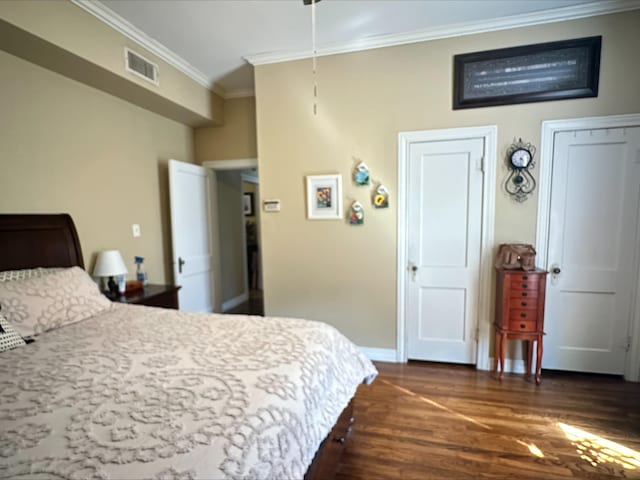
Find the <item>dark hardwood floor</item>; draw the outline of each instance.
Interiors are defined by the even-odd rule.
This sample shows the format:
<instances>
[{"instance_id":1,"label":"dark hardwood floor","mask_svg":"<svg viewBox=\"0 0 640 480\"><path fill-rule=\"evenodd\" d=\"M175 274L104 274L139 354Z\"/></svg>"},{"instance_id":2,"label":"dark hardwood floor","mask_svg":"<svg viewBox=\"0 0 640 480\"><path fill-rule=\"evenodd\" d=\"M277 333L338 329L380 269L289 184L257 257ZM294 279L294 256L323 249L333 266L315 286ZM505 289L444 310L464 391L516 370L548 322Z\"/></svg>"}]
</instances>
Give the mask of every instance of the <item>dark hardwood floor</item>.
<instances>
[{"instance_id":1,"label":"dark hardwood floor","mask_svg":"<svg viewBox=\"0 0 640 480\"><path fill-rule=\"evenodd\" d=\"M412 362L406 365L377 363L380 374L371 386L360 386L355 401L355 423L338 468L336 478L340 480L359 479L375 480L390 479L520 479L543 480L574 478L587 479L640 478L640 384L625 382L619 378L544 371L540 386L520 375L506 375L501 383L491 373L477 371L470 367Z\"/></svg>"},{"instance_id":2,"label":"dark hardwood floor","mask_svg":"<svg viewBox=\"0 0 640 480\"><path fill-rule=\"evenodd\" d=\"M264 309L263 292L262 290L252 289L249 293L249 297L248 301L243 303L228 311L225 313L232 314L240 314L255 315L264 316Z\"/></svg>"}]
</instances>

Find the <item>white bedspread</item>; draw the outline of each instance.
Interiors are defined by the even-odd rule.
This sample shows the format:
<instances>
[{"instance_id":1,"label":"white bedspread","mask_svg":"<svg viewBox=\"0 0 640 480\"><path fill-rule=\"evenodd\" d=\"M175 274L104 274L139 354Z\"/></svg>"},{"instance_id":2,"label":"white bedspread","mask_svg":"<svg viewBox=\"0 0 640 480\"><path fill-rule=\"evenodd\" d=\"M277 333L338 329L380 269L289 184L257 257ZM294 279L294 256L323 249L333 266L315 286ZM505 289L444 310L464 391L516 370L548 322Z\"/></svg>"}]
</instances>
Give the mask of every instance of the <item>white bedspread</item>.
<instances>
[{"instance_id":1,"label":"white bedspread","mask_svg":"<svg viewBox=\"0 0 640 480\"><path fill-rule=\"evenodd\" d=\"M93 318L40 335L35 343L0 354L0 478L106 478L203 479L248 478L301 479L317 449L362 381L375 377L376 369L353 343L327 324L303 320L223 315L206 315L127 305L117 305Z\"/></svg>"}]
</instances>

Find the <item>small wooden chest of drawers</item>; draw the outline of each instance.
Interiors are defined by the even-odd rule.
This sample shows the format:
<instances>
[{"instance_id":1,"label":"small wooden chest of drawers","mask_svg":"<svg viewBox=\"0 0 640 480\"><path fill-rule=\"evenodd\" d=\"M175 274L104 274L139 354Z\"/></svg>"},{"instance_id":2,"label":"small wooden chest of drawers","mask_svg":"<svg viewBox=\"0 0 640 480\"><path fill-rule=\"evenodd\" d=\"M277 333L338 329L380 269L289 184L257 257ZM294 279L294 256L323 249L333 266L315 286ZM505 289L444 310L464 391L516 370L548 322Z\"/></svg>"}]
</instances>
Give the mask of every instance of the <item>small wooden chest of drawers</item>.
<instances>
[{"instance_id":1,"label":"small wooden chest of drawers","mask_svg":"<svg viewBox=\"0 0 640 480\"><path fill-rule=\"evenodd\" d=\"M495 348L497 361L496 366L500 365L500 378L503 378L504 370L504 359L506 351L506 340L511 339L517 339L526 340L528 349L526 357L527 363L527 373L531 370L533 350L533 341L537 342L536 382L540 384L540 369L542 358L542 338L544 334L544 311L546 278L547 272L542 270L529 271L500 269L497 273L496 300L496 316L495 320L496 340Z\"/></svg>"},{"instance_id":2,"label":"small wooden chest of drawers","mask_svg":"<svg viewBox=\"0 0 640 480\"><path fill-rule=\"evenodd\" d=\"M158 307L172 309L179 309L178 291L181 287L180 286L148 284L144 289L136 290L125 295L112 300L122 303L134 304Z\"/></svg>"}]
</instances>

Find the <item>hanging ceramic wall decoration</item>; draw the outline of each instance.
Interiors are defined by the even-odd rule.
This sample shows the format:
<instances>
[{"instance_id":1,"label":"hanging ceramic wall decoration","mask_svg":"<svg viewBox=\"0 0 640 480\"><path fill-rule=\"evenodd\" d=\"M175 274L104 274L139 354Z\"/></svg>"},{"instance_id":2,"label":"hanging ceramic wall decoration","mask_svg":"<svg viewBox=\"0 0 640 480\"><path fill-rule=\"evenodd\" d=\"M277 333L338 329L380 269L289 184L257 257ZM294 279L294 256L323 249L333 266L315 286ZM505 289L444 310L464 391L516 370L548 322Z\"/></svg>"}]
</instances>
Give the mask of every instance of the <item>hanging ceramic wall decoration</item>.
<instances>
[{"instance_id":1,"label":"hanging ceramic wall decoration","mask_svg":"<svg viewBox=\"0 0 640 480\"><path fill-rule=\"evenodd\" d=\"M379 185L376 190L373 196L373 204L374 208L378 209L387 208L389 207L389 193L387 189L383 185Z\"/></svg>"},{"instance_id":2,"label":"hanging ceramic wall decoration","mask_svg":"<svg viewBox=\"0 0 640 480\"><path fill-rule=\"evenodd\" d=\"M368 186L370 182L370 172L368 166L364 162L360 162L356 167L354 171L354 183L358 186Z\"/></svg>"},{"instance_id":3,"label":"hanging ceramic wall decoration","mask_svg":"<svg viewBox=\"0 0 640 480\"><path fill-rule=\"evenodd\" d=\"M362 225L364 222L364 212L362 204L356 200L352 205L350 209L349 220L350 225Z\"/></svg>"}]
</instances>

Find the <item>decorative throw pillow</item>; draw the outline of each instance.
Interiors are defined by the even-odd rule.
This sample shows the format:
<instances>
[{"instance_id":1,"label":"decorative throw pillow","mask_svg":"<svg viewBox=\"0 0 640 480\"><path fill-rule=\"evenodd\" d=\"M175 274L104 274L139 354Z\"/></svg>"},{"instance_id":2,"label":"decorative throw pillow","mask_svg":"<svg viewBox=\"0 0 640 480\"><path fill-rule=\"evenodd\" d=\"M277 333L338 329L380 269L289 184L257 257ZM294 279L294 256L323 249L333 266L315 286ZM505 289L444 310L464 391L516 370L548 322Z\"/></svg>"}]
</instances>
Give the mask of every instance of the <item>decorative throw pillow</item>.
<instances>
[{"instance_id":1,"label":"decorative throw pillow","mask_svg":"<svg viewBox=\"0 0 640 480\"><path fill-rule=\"evenodd\" d=\"M39 268L17 270L1 271L0 274L0 282L13 281L18 280L22 280L32 278L41 277L48 274L57 272L63 270L63 268L45 268L37 267Z\"/></svg>"},{"instance_id":2,"label":"decorative throw pillow","mask_svg":"<svg viewBox=\"0 0 640 480\"><path fill-rule=\"evenodd\" d=\"M100 292L97 285L85 271L78 267L72 267L42 276L6 282L0 282L0 303L2 311L6 318L23 337L35 335L68 324L83 320L110 308L111 302L104 296Z\"/></svg>"},{"instance_id":3,"label":"decorative throw pillow","mask_svg":"<svg viewBox=\"0 0 640 480\"><path fill-rule=\"evenodd\" d=\"M8 351L12 349L26 344L20 335L13 328L3 316L0 312L0 352Z\"/></svg>"}]
</instances>

